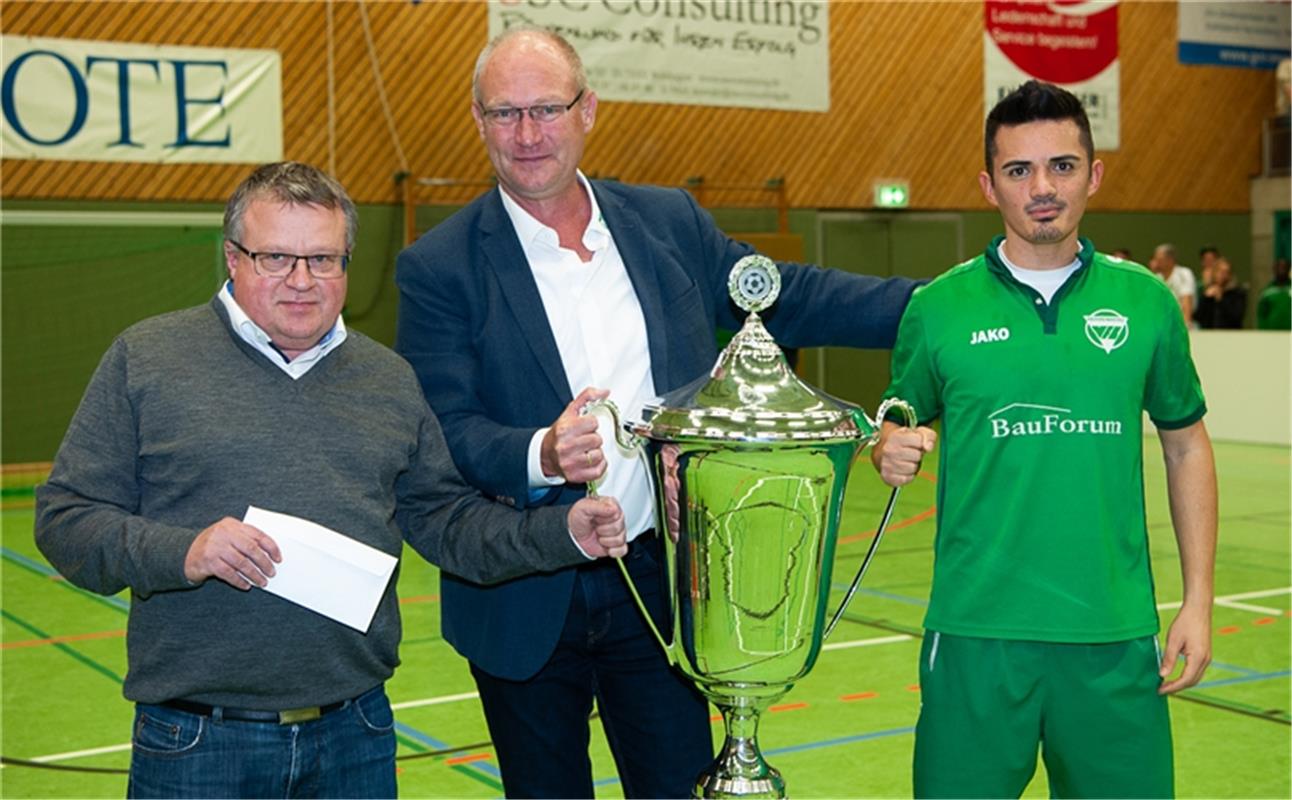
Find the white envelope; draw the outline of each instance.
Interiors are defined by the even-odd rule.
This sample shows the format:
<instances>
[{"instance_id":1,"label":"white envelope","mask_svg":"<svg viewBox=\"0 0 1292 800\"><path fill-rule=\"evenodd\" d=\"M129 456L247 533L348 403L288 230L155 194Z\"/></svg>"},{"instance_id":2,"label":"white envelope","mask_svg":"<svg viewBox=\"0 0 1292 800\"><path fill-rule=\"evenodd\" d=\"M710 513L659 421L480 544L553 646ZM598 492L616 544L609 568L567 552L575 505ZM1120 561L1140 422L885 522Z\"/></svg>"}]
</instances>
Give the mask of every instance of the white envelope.
<instances>
[{"instance_id":1,"label":"white envelope","mask_svg":"<svg viewBox=\"0 0 1292 800\"><path fill-rule=\"evenodd\" d=\"M275 541L282 555L282 562L275 565L275 575L269 579L265 590L331 618L366 634L397 562L397 558L309 520L249 506L243 521L261 530Z\"/></svg>"}]
</instances>

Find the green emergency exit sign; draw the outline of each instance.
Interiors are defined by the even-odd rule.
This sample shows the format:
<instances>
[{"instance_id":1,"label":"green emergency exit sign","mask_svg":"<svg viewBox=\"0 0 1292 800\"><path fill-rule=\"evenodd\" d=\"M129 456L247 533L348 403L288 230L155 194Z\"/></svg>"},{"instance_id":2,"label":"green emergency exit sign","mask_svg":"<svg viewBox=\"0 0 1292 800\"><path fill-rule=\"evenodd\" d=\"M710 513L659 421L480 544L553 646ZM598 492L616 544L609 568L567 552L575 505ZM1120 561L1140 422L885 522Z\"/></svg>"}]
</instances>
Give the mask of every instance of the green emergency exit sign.
<instances>
[{"instance_id":1,"label":"green emergency exit sign","mask_svg":"<svg viewBox=\"0 0 1292 800\"><path fill-rule=\"evenodd\" d=\"M909 204L910 196L909 183L904 181L877 181L874 185L874 206L882 208L906 208Z\"/></svg>"}]
</instances>

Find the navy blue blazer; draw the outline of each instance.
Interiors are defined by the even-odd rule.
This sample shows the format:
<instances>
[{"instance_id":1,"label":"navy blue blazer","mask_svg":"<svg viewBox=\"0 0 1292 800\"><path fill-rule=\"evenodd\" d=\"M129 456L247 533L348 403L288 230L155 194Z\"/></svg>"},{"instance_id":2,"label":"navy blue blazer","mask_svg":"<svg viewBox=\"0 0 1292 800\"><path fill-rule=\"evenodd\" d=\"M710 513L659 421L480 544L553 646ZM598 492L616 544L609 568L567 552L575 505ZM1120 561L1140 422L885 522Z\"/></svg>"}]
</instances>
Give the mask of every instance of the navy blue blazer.
<instances>
[{"instance_id":1,"label":"navy blue blazer","mask_svg":"<svg viewBox=\"0 0 1292 800\"><path fill-rule=\"evenodd\" d=\"M467 481L501 502L520 508L533 504L572 503L586 493L583 485L565 485L530 500L526 453L535 430L553 423L573 398L537 286L496 187L425 234L398 256L396 278L400 293L396 349L411 363L440 422L455 463ZM593 191L624 262L645 318L654 385L661 395L694 380L711 368L717 356L715 328L738 329L744 314L728 299L727 276L734 263L754 249L725 236L687 191L592 180ZM502 679L523 680L535 674L552 654L570 604L574 567L483 587L442 572L442 627L445 638L474 665ZM900 318L916 282L901 278L884 280L806 265L781 263L782 287L779 302L763 316L769 330L782 346L892 347Z\"/></svg>"}]
</instances>

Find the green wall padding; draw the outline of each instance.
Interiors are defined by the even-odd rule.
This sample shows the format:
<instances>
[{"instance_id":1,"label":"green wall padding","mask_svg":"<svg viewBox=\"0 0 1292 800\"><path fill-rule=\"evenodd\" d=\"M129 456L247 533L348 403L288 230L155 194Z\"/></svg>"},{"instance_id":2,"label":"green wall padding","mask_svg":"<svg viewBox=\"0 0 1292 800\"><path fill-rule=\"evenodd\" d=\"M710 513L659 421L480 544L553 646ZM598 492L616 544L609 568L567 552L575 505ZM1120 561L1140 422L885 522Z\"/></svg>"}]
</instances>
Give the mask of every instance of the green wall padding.
<instances>
[{"instance_id":1,"label":"green wall padding","mask_svg":"<svg viewBox=\"0 0 1292 800\"><path fill-rule=\"evenodd\" d=\"M219 227L42 227L0 224L0 280L3 286L0 335L0 460L7 464L52 459L85 386L105 349L120 331L142 318L208 301L223 277ZM1202 244L1215 244L1232 259L1241 281L1251 274L1250 223L1248 214L1089 213L1081 229L1103 250L1129 246L1137 258L1146 260L1156 242L1173 241L1191 267ZM790 214L791 231L803 236L807 260L870 274L934 275L948 267L945 243L934 242L916 213L893 215L892 242L874 246L875 231L826 226L835 243L818 241L818 212L798 209ZM387 345L393 345L399 298L394 282L394 261L403 244L403 211L396 205L361 205L360 228L351 267L346 323ZM887 379L887 352L826 351L825 359L812 350L800 354L802 372L813 384L872 409ZM5 210L22 209L85 211L222 211L219 204L96 203L5 201ZM966 255L976 252L1001 226L996 212L975 211L938 216L960 218ZM774 231L777 217L772 209L720 209L713 212L719 225L731 231ZM418 225L423 230L446 218L455 208L426 206L418 209ZM855 233L859 246L846 246Z\"/></svg>"}]
</instances>

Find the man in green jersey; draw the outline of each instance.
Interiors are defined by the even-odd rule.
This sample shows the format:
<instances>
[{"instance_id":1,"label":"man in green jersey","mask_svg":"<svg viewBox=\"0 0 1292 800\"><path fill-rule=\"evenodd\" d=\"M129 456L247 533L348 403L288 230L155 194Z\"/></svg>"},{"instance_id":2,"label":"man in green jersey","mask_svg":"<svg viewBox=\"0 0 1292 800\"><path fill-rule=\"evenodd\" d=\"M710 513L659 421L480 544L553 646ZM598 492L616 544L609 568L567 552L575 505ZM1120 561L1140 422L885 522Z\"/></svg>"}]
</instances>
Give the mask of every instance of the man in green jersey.
<instances>
[{"instance_id":1,"label":"man in green jersey","mask_svg":"<svg viewBox=\"0 0 1292 800\"><path fill-rule=\"evenodd\" d=\"M1054 85L1030 81L1000 101L987 118L981 191L1001 213L1006 231L975 258L957 266L916 292L901 322L888 394L912 401L924 424L942 418L934 576L920 666L922 705L915 741L914 788L916 797L1018 797L1033 775L1040 747L1054 796L1168 797L1174 793L1171 742L1165 695L1196 684L1209 661L1216 517L1216 483L1201 388L1189 354L1187 331L1170 290L1143 267L1098 253L1077 226L1104 173L1079 99ZM1155 423L1165 458L1171 511L1183 575L1183 604L1160 651L1143 501L1142 411ZM892 486L910 482L938 437L927 426L907 430L887 421L873 459L882 476Z\"/></svg>"}]
</instances>

